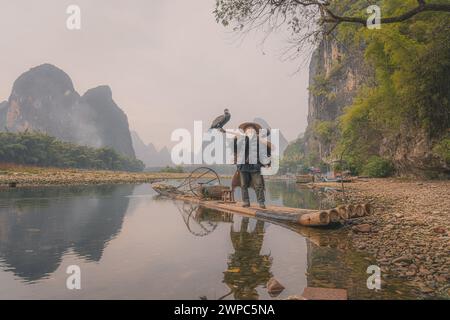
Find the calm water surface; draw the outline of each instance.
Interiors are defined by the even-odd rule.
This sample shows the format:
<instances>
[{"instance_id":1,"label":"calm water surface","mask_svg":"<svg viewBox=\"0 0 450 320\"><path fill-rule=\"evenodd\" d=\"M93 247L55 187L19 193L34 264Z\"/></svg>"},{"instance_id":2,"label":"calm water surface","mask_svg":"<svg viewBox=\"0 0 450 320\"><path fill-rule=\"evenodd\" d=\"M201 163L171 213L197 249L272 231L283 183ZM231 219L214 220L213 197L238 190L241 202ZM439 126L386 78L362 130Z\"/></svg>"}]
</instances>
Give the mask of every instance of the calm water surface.
<instances>
[{"instance_id":1,"label":"calm water surface","mask_svg":"<svg viewBox=\"0 0 450 320\"><path fill-rule=\"evenodd\" d=\"M229 215L157 197L149 185L130 185L59 187L9 190L0 192L0 299L106 299L198 299L203 296L212 299L275 299L268 295L265 285L270 277L276 277L286 288L276 299L301 294L306 286L348 289L349 298L408 298L409 290L404 284L393 279L383 284L383 290L374 292L366 288L366 269L374 260L352 250L342 230L322 230L282 226L251 218ZM307 208L328 208L335 205L325 194L299 188L295 183L270 181L266 184L268 203ZM81 290L66 290L67 268L71 265L81 266Z\"/></svg>"}]
</instances>

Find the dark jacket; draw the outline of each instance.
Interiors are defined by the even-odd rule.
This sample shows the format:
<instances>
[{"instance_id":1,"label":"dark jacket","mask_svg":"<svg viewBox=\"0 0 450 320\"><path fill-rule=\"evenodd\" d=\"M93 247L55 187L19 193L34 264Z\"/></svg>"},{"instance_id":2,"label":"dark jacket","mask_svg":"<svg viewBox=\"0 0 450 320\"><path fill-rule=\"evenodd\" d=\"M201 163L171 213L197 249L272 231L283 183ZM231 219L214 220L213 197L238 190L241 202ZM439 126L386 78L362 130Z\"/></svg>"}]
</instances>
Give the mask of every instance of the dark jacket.
<instances>
[{"instance_id":1,"label":"dark jacket","mask_svg":"<svg viewBox=\"0 0 450 320\"><path fill-rule=\"evenodd\" d=\"M262 167L270 166L270 163L265 165L260 162L260 155L259 153L260 149L259 136L257 136L257 163L253 164L249 163L249 153L250 145L249 147L250 139L246 135L245 140L245 164L237 164L238 152L239 148L238 147L238 140L236 136L234 139L234 163L238 165L237 166L238 170L244 172L260 172ZM267 145L267 156L270 157L271 155L271 149L269 145Z\"/></svg>"}]
</instances>

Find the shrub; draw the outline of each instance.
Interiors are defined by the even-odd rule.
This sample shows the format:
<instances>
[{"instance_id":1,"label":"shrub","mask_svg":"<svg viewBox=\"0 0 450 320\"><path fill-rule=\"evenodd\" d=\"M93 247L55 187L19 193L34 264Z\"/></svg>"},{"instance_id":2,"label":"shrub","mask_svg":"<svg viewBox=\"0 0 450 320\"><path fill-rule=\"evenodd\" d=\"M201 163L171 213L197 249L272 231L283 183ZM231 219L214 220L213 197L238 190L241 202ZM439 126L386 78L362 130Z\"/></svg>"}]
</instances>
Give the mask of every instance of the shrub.
<instances>
[{"instance_id":1,"label":"shrub","mask_svg":"<svg viewBox=\"0 0 450 320\"><path fill-rule=\"evenodd\" d=\"M393 171L393 167L390 161L382 158L378 156L372 156L363 167L362 172L362 174L371 177L386 177L392 175Z\"/></svg>"},{"instance_id":2,"label":"shrub","mask_svg":"<svg viewBox=\"0 0 450 320\"><path fill-rule=\"evenodd\" d=\"M184 171L182 167L180 166L173 167L167 166L159 171L162 173L183 173Z\"/></svg>"},{"instance_id":3,"label":"shrub","mask_svg":"<svg viewBox=\"0 0 450 320\"><path fill-rule=\"evenodd\" d=\"M443 139L433 147L433 152L443 159L446 163L447 165L450 164L450 138L445 138Z\"/></svg>"}]
</instances>

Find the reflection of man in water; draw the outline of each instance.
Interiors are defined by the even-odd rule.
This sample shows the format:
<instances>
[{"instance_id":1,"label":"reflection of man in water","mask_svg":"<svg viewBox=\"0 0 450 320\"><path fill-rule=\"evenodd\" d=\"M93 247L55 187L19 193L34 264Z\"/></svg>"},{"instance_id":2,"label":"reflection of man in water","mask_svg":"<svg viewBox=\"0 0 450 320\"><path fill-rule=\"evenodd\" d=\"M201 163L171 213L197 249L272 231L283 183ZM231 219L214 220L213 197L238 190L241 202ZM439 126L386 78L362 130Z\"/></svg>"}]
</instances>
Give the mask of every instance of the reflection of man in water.
<instances>
[{"instance_id":1,"label":"reflection of man in water","mask_svg":"<svg viewBox=\"0 0 450 320\"><path fill-rule=\"evenodd\" d=\"M229 256L228 266L228 270L224 272L224 278L223 282L229 286L233 293L235 299L256 299L259 297L256 289L259 285L265 285L272 276L270 270L272 263L272 258L268 255L261 255L260 252L262 247L264 236L264 222L257 220L254 231L248 231L249 223L249 218L246 217L241 220L241 226L239 231L235 231L232 225L230 235L235 252Z\"/></svg>"}]
</instances>

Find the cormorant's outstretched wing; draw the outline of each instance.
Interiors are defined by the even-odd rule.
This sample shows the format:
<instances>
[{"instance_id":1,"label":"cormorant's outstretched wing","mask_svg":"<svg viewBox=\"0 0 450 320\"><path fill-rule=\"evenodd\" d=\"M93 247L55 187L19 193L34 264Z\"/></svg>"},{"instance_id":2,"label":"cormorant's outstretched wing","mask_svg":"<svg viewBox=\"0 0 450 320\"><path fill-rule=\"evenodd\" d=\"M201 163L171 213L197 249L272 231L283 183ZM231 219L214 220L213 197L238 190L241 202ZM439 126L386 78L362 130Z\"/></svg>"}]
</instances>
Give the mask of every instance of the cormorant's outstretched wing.
<instances>
[{"instance_id":1,"label":"cormorant's outstretched wing","mask_svg":"<svg viewBox=\"0 0 450 320\"><path fill-rule=\"evenodd\" d=\"M218 117L212 122L211 129L217 129L222 128L225 123L225 117L226 116L222 115Z\"/></svg>"}]
</instances>

